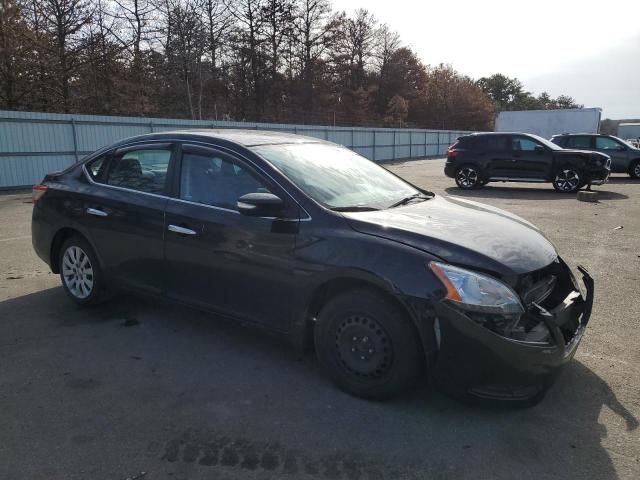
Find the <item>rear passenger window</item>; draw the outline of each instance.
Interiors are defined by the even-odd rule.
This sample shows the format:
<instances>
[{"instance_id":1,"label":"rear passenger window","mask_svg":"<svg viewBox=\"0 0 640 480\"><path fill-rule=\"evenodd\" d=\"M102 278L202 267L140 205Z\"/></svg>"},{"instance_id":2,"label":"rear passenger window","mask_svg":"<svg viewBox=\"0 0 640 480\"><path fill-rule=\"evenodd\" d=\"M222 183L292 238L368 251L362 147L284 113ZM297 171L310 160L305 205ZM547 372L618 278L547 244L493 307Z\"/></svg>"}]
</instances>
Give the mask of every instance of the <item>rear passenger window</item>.
<instances>
[{"instance_id":1,"label":"rear passenger window","mask_svg":"<svg viewBox=\"0 0 640 480\"><path fill-rule=\"evenodd\" d=\"M483 144L483 149L487 151L505 151L509 150L508 138L504 136L488 136L483 139L484 146Z\"/></svg>"},{"instance_id":2,"label":"rear passenger window","mask_svg":"<svg viewBox=\"0 0 640 480\"><path fill-rule=\"evenodd\" d=\"M236 205L239 198L248 193L271 193L265 184L246 168L242 166L232 158L222 153L187 152L183 153L181 170L180 199L233 210L237 209Z\"/></svg>"},{"instance_id":3,"label":"rear passenger window","mask_svg":"<svg viewBox=\"0 0 640 480\"><path fill-rule=\"evenodd\" d=\"M148 193L160 194L164 193L168 167L171 155L171 151L166 149L143 149L137 150L129 151L118 157L113 160L108 175L107 184L114 186L135 190Z\"/></svg>"},{"instance_id":4,"label":"rear passenger window","mask_svg":"<svg viewBox=\"0 0 640 480\"><path fill-rule=\"evenodd\" d=\"M591 138L587 136L572 136L567 138L566 145L567 148L586 149L592 148L591 145Z\"/></svg>"}]
</instances>

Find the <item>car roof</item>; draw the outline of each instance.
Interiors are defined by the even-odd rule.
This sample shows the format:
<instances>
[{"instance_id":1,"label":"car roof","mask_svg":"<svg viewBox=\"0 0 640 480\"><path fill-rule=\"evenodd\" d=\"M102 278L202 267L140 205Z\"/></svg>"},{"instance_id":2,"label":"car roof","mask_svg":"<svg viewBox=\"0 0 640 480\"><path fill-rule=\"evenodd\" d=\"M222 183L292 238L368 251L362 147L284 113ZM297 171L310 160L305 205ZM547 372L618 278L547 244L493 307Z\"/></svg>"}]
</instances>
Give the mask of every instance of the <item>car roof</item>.
<instances>
[{"instance_id":1,"label":"car roof","mask_svg":"<svg viewBox=\"0 0 640 480\"><path fill-rule=\"evenodd\" d=\"M475 133L471 133L464 136L471 137L491 136L506 135L513 135L528 136L532 136L532 134L520 132L477 132Z\"/></svg>"},{"instance_id":2,"label":"car roof","mask_svg":"<svg viewBox=\"0 0 640 480\"><path fill-rule=\"evenodd\" d=\"M186 130L178 130L147 134L126 139L121 143L133 141L148 140L176 139L183 140L196 139L200 140L209 139L230 141L248 147L263 145L288 144L317 143L331 143L317 138L289 133L261 130L233 129L190 129Z\"/></svg>"},{"instance_id":3,"label":"car roof","mask_svg":"<svg viewBox=\"0 0 640 480\"><path fill-rule=\"evenodd\" d=\"M602 137L611 136L606 134L586 133L563 133L561 134L557 134L552 137L576 136L598 136Z\"/></svg>"}]
</instances>

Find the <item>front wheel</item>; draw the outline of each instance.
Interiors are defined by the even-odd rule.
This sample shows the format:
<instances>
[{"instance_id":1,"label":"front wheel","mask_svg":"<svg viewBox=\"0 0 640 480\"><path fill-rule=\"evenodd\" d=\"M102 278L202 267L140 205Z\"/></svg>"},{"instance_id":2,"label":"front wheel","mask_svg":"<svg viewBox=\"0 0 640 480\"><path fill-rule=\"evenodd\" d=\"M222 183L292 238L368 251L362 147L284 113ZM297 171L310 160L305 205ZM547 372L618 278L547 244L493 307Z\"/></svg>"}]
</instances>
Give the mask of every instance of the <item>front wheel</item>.
<instances>
[{"instance_id":1,"label":"front wheel","mask_svg":"<svg viewBox=\"0 0 640 480\"><path fill-rule=\"evenodd\" d=\"M456 183L459 188L467 190L477 188L483 185L479 169L473 165L462 165L456 170L455 175L455 179Z\"/></svg>"},{"instance_id":2,"label":"front wheel","mask_svg":"<svg viewBox=\"0 0 640 480\"><path fill-rule=\"evenodd\" d=\"M314 339L317 357L325 373L343 390L355 396L370 399L383 399L396 395L414 384L424 369L424 358L417 333L406 313L393 303L375 292L365 289L358 289L336 296L327 303L320 314L315 328Z\"/></svg>"},{"instance_id":3,"label":"front wheel","mask_svg":"<svg viewBox=\"0 0 640 480\"><path fill-rule=\"evenodd\" d=\"M584 183L582 177L579 171L571 168L565 168L558 171L555 176L553 181L553 185L556 190L563 193L573 193L579 190L580 186Z\"/></svg>"},{"instance_id":4,"label":"front wheel","mask_svg":"<svg viewBox=\"0 0 640 480\"><path fill-rule=\"evenodd\" d=\"M640 179L640 160L637 160L632 163L630 167L629 172L630 177L636 179Z\"/></svg>"}]
</instances>

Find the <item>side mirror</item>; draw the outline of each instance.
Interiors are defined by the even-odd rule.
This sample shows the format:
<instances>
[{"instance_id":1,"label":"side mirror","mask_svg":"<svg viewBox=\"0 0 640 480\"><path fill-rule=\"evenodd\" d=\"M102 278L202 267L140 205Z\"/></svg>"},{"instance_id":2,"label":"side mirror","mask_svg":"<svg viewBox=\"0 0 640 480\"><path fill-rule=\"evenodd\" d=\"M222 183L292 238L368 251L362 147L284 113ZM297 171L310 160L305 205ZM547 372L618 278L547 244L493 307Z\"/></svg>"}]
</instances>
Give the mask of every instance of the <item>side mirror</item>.
<instances>
[{"instance_id":1,"label":"side mirror","mask_svg":"<svg viewBox=\"0 0 640 480\"><path fill-rule=\"evenodd\" d=\"M244 195L237 200L237 209L241 214L254 217L278 217L282 212L284 203L280 197L270 193L250 193Z\"/></svg>"},{"instance_id":2,"label":"side mirror","mask_svg":"<svg viewBox=\"0 0 640 480\"><path fill-rule=\"evenodd\" d=\"M540 145L536 145L534 148L534 151L537 153L543 153L545 152L545 148L544 147Z\"/></svg>"}]
</instances>

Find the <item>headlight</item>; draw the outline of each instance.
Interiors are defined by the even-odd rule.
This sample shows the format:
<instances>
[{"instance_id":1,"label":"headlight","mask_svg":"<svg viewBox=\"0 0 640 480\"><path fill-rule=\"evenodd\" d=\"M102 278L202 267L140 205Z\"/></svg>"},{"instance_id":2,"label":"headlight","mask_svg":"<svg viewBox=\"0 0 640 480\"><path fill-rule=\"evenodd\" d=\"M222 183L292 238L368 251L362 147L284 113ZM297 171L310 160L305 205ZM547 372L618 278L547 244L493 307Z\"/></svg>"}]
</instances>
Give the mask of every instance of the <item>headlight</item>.
<instances>
[{"instance_id":1,"label":"headlight","mask_svg":"<svg viewBox=\"0 0 640 480\"><path fill-rule=\"evenodd\" d=\"M478 324L503 337L520 342L538 345L548 345L552 343L551 334L546 324L539 317L526 313L524 308L518 296L510 287L496 279L482 274L438 262L429 262L429 267L440 280L446 289L446 299L465 311L466 316Z\"/></svg>"},{"instance_id":2,"label":"headlight","mask_svg":"<svg viewBox=\"0 0 640 480\"><path fill-rule=\"evenodd\" d=\"M444 285L447 291L446 298L457 304L462 308L473 311L485 313L512 314L520 314L524 312L524 308L517 294L509 287L496 279L474 272L438 262L430 262L429 266Z\"/></svg>"}]
</instances>

